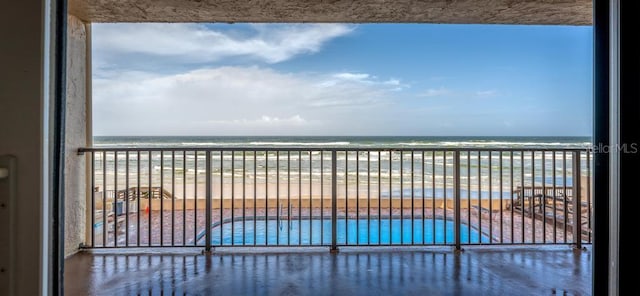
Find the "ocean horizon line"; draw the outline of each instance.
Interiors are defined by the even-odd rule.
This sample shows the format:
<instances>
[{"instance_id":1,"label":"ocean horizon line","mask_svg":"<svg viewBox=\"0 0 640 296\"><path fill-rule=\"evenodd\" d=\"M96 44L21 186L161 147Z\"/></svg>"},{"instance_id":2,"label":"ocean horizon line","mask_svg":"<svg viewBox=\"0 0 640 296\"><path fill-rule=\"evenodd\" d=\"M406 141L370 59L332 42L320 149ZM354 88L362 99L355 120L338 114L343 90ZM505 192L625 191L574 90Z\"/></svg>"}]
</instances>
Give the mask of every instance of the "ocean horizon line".
<instances>
[{"instance_id":1,"label":"ocean horizon line","mask_svg":"<svg viewBox=\"0 0 640 296\"><path fill-rule=\"evenodd\" d=\"M133 146L137 147L152 146L180 147L225 146L272 147L289 146L314 147L327 147L332 146L344 148L353 147L365 148L386 147L404 147L408 148L431 147L455 147L459 148L468 147L472 148L479 147L515 148L530 147L586 148L592 145L590 137L567 136L560 137L556 136L535 137L531 136L517 136L513 137L505 136L496 137L482 136L465 137L461 136L332 136L94 136L94 146Z\"/></svg>"}]
</instances>

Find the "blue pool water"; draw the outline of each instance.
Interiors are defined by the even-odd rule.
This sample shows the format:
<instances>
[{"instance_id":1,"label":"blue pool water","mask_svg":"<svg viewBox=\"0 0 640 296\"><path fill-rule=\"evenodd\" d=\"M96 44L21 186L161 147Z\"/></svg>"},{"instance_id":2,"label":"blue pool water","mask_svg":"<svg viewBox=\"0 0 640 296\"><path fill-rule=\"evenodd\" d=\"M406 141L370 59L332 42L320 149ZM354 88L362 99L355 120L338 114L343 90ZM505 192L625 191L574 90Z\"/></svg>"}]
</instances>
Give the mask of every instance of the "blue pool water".
<instances>
[{"instance_id":1,"label":"blue pool water","mask_svg":"<svg viewBox=\"0 0 640 296\"><path fill-rule=\"evenodd\" d=\"M394 219L390 220L364 219L338 219L337 224L337 245L377 244L411 244L412 240L416 244L454 244L454 222L440 219L414 219ZM331 243L331 220L301 220L293 219L280 221L272 220L249 220L223 224L212 228L212 245L265 245L326 245ZM461 225L461 243L467 243L489 242L489 238L464 224ZM199 242L204 243L204 231L199 234Z\"/></svg>"}]
</instances>

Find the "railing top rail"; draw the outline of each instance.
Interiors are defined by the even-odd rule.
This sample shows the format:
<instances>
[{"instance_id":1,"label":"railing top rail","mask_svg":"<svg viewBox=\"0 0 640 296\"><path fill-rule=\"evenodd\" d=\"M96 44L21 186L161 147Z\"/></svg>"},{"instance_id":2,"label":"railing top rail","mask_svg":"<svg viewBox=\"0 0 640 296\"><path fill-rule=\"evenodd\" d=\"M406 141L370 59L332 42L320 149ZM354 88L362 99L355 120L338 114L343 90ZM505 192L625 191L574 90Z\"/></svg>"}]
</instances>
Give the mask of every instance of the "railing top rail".
<instances>
[{"instance_id":1,"label":"railing top rail","mask_svg":"<svg viewBox=\"0 0 640 296\"><path fill-rule=\"evenodd\" d=\"M249 147L237 146L217 146L195 147L191 146L177 147L159 147L155 146L145 147L121 147L123 146L109 147L85 147L77 149L79 153L92 152L142 151L259 151L325 151L329 152L334 151L340 152L347 151L351 152L362 151L434 151L439 152L443 151L450 152L460 151L467 152L501 152L540 152L545 151L568 152L575 152L592 151L592 147L574 148L559 147L555 148L551 147L528 147L516 148L494 147L346 147L324 146L253 146Z\"/></svg>"}]
</instances>

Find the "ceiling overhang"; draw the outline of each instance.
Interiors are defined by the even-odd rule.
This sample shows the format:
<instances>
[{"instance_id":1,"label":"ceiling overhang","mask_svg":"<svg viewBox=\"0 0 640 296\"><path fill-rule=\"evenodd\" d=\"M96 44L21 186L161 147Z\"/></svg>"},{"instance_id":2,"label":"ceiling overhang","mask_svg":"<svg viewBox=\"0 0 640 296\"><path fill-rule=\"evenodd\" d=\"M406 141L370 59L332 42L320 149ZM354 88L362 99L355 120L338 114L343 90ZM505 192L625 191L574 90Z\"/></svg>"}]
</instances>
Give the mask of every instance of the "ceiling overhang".
<instances>
[{"instance_id":1,"label":"ceiling overhang","mask_svg":"<svg viewBox=\"0 0 640 296\"><path fill-rule=\"evenodd\" d=\"M592 0L398 0L295 0L291 1L277 0L69 0L69 12L87 22L312 22L383 23L438 23L461 24L529 24L552 25L592 25Z\"/></svg>"}]
</instances>

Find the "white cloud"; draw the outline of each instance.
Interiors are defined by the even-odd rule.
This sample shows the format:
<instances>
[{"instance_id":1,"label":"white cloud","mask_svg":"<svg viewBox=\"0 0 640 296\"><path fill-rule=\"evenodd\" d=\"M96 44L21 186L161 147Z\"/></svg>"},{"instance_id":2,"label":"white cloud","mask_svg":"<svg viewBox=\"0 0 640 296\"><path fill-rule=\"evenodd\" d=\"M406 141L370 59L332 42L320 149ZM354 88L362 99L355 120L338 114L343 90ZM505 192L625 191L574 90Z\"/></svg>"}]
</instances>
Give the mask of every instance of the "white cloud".
<instances>
[{"instance_id":1,"label":"white cloud","mask_svg":"<svg viewBox=\"0 0 640 296\"><path fill-rule=\"evenodd\" d=\"M279 25L251 25L249 32L237 32L230 30L220 31L204 24L174 23L169 24L157 23L138 23L134 24L121 23L117 24L93 24L94 47L96 51L94 57L98 59L129 54L133 55L137 54L159 56L165 59L175 59L181 62L190 62L195 63L212 62L231 57L247 57L268 63L277 63L290 59L296 55L314 53L320 50L325 43L333 39L350 33L354 27L342 24L301 24Z\"/></svg>"},{"instance_id":2,"label":"white cloud","mask_svg":"<svg viewBox=\"0 0 640 296\"><path fill-rule=\"evenodd\" d=\"M410 85L405 83L403 83L398 79L392 78L382 82L383 85L386 85L391 87L391 90L396 91L401 91L406 89L410 87Z\"/></svg>"},{"instance_id":3,"label":"white cloud","mask_svg":"<svg viewBox=\"0 0 640 296\"><path fill-rule=\"evenodd\" d=\"M478 97L492 97L497 95L498 94L497 91L493 90L484 90L482 91L478 91L474 94Z\"/></svg>"},{"instance_id":4,"label":"white cloud","mask_svg":"<svg viewBox=\"0 0 640 296\"><path fill-rule=\"evenodd\" d=\"M439 88L437 89L428 89L424 92L419 95L419 96L426 97L438 97L447 95L451 94L451 91L445 88Z\"/></svg>"},{"instance_id":5,"label":"white cloud","mask_svg":"<svg viewBox=\"0 0 640 296\"><path fill-rule=\"evenodd\" d=\"M344 131L345 126L355 124L364 126L375 124L376 117L387 112L392 92L384 83L366 84L356 81L345 80L331 87L325 87L322 82L334 79L333 75L289 73L282 73L271 69L255 67L224 67L194 70L181 74L162 75L137 72L124 72L119 75L94 80L94 106L95 134L100 135L155 135L159 134L204 135L329 134L333 131Z\"/></svg>"},{"instance_id":6,"label":"white cloud","mask_svg":"<svg viewBox=\"0 0 640 296\"><path fill-rule=\"evenodd\" d=\"M344 80L361 81L367 81L368 78L370 78L370 75L365 73L353 73L346 72L342 73L338 73L333 75L333 77Z\"/></svg>"},{"instance_id":7,"label":"white cloud","mask_svg":"<svg viewBox=\"0 0 640 296\"><path fill-rule=\"evenodd\" d=\"M383 82L384 84L389 85L397 86L401 85L400 80L396 79L390 79L388 80Z\"/></svg>"}]
</instances>

